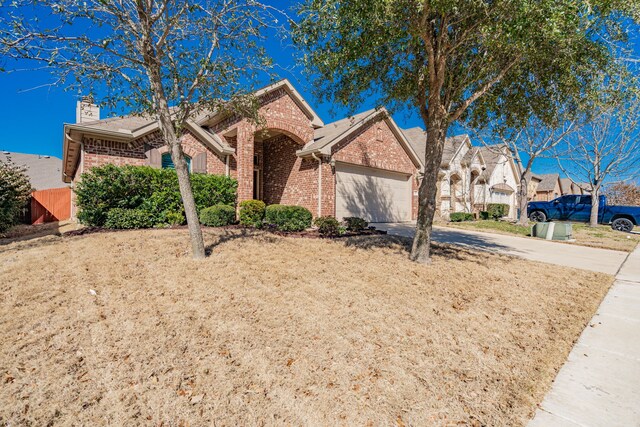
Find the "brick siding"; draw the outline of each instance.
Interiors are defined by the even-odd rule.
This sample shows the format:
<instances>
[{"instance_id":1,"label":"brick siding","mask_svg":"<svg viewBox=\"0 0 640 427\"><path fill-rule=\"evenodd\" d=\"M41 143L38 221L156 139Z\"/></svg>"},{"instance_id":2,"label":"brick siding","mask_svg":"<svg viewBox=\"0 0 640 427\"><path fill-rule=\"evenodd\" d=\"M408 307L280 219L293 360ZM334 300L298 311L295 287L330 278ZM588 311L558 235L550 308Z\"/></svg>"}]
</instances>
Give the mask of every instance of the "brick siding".
<instances>
[{"instance_id":1,"label":"brick siding","mask_svg":"<svg viewBox=\"0 0 640 427\"><path fill-rule=\"evenodd\" d=\"M229 175L239 180L238 201L253 199L254 153L259 156L260 183L262 198L268 204L280 203L304 206L316 216L318 212L318 161L312 158L298 158L296 151L313 139L314 131L311 121L290 97L283 88L262 96L260 113L264 120L260 128L244 119L229 117L209 128L228 143L237 152L229 158ZM417 197L418 183L415 178L417 170L385 121L380 121L371 124L332 149L332 157L338 161L411 174L413 194L413 217L417 216ZM84 138L83 170L107 164L124 165L144 165L148 163L145 153L150 147L165 152L169 150L158 131L130 143ZM207 152L207 173L224 175L226 171L226 159L211 150L192 133L186 131L180 141L186 155L193 157L203 152ZM328 155L322 162L322 215L335 215L335 174ZM261 142L263 129L271 136Z\"/></svg>"}]
</instances>

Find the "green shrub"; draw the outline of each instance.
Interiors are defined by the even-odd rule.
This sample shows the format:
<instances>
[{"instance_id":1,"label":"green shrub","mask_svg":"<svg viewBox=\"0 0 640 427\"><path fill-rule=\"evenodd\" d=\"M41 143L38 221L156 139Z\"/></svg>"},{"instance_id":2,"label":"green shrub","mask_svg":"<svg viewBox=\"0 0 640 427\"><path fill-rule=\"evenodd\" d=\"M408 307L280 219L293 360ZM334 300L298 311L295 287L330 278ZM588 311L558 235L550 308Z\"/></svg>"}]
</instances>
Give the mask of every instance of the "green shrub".
<instances>
[{"instance_id":1,"label":"green shrub","mask_svg":"<svg viewBox=\"0 0 640 427\"><path fill-rule=\"evenodd\" d=\"M489 218L489 213L486 211L480 211L479 214L480 219L483 220L488 220Z\"/></svg>"},{"instance_id":2,"label":"green shrub","mask_svg":"<svg viewBox=\"0 0 640 427\"><path fill-rule=\"evenodd\" d=\"M30 198L31 190L31 186L25 168L9 162L0 162L0 233L5 231L18 222L21 211L27 204Z\"/></svg>"},{"instance_id":3,"label":"green shrub","mask_svg":"<svg viewBox=\"0 0 640 427\"><path fill-rule=\"evenodd\" d=\"M237 181L231 178L221 175L195 174L191 174L191 181L196 207L199 212L206 208L217 205L226 205L234 207L236 203Z\"/></svg>"},{"instance_id":4,"label":"green shrub","mask_svg":"<svg viewBox=\"0 0 640 427\"><path fill-rule=\"evenodd\" d=\"M180 225L184 223L184 213L181 197L179 191L169 188L160 189L152 193L138 208L147 212L152 220L155 226L172 225ZM183 218L180 223L179 218Z\"/></svg>"},{"instance_id":5,"label":"green shrub","mask_svg":"<svg viewBox=\"0 0 640 427\"><path fill-rule=\"evenodd\" d=\"M265 203L259 200L247 200L240 203L239 219L240 223L245 226L254 227L258 228L262 226L262 223L265 216L265 210L266 206Z\"/></svg>"},{"instance_id":6,"label":"green shrub","mask_svg":"<svg viewBox=\"0 0 640 427\"><path fill-rule=\"evenodd\" d=\"M78 218L81 223L93 226L104 226L109 211L115 208L143 210L147 212L154 226L185 224L185 216L176 171L169 169L158 169L142 166L122 166L107 165L91 169L83 174L75 190L77 196ZM192 174L190 177L196 208L198 212L207 207L222 204L234 206L236 197L237 181L224 176L201 174Z\"/></svg>"},{"instance_id":7,"label":"green shrub","mask_svg":"<svg viewBox=\"0 0 640 427\"><path fill-rule=\"evenodd\" d=\"M475 219L474 218L473 214L469 213L455 212L457 213L451 213L450 216L450 221L453 222L473 221Z\"/></svg>"},{"instance_id":8,"label":"green shrub","mask_svg":"<svg viewBox=\"0 0 640 427\"><path fill-rule=\"evenodd\" d=\"M149 228L153 226L153 222L152 219L147 212L137 209L113 208L108 211L104 225L106 228L117 229L128 229Z\"/></svg>"},{"instance_id":9,"label":"green shrub","mask_svg":"<svg viewBox=\"0 0 640 427\"><path fill-rule=\"evenodd\" d=\"M334 236L340 234L340 224L334 217L328 216L321 217L315 218L314 225L318 227L319 233L326 236Z\"/></svg>"},{"instance_id":10,"label":"green shrub","mask_svg":"<svg viewBox=\"0 0 640 427\"><path fill-rule=\"evenodd\" d=\"M345 223L347 231L360 232L367 228L368 224L363 218L357 217L346 217L342 219Z\"/></svg>"},{"instance_id":11,"label":"green shrub","mask_svg":"<svg viewBox=\"0 0 640 427\"><path fill-rule=\"evenodd\" d=\"M311 212L306 208L299 206L277 205L269 205L265 211L265 223L276 228L281 231L302 231L311 226L312 216Z\"/></svg>"},{"instance_id":12,"label":"green shrub","mask_svg":"<svg viewBox=\"0 0 640 427\"><path fill-rule=\"evenodd\" d=\"M496 220L508 215L509 211L509 205L500 203L491 203L487 205L487 210L489 217L490 217Z\"/></svg>"},{"instance_id":13,"label":"green shrub","mask_svg":"<svg viewBox=\"0 0 640 427\"><path fill-rule=\"evenodd\" d=\"M234 223L236 214L235 209L230 206L220 204L203 209L200 214L200 222L204 225L214 227L219 227L228 225Z\"/></svg>"}]
</instances>

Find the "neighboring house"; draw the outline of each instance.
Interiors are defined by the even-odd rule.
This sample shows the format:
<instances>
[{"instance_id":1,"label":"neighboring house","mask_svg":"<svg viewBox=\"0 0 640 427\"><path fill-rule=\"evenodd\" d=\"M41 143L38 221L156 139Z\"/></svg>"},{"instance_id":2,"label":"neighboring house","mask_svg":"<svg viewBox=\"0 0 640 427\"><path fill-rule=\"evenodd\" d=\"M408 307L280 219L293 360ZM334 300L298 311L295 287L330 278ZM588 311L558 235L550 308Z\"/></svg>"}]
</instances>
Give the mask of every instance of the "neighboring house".
<instances>
[{"instance_id":1,"label":"neighboring house","mask_svg":"<svg viewBox=\"0 0 640 427\"><path fill-rule=\"evenodd\" d=\"M537 200L537 190L539 185L542 180L542 177L538 175L528 172L528 181L527 198L529 201L533 201Z\"/></svg>"},{"instance_id":2,"label":"neighboring house","mask_svg":"<svg viewBox=\"0 0 640 427\"><path fill-rule=\"evenodd\" d=\"M496 203L507 204L509 208L508 218L513 219L517 219L517 193L519 186L519 179L520 175L519 170L512 157L507 146L503 144L487 146L480 147L479 151L485 163L485 168L479 177L474 188L475 193L476 207L477 210L486 210L486 206L491 203Z\"/></svg>"},{"instance_id":3,"label":"neighboring house","mask_svg":"<svg viewBox=\"0 0 640 427\"><path fill-rule=\"evenodd\" d=\"M16 165L25 167L27 175L34 190L42 190L56 188L69 187L61 178L62 164L62 160L54 156L27 154L4 151L0 153L0 162L11 162Z\"/></svg>"},{"instance_id":4,"label":"neighboring house","mask_svg":"<svg viewBox=\"0 0 640 427\"><path fill-rule=\"evenodd\" d=\"M541 201L550 201L562 195L562 188L559 173L555 173L551 174L540 174L541 181L538 185L536 192L536 200Z\"/></svg>"},{"instance_id":5,"label":"neighboring house","mask_svg":"<svg viewBox=\"0 0 640 427\"><path fill-rule=\"evenodd\" d=\"M408 221L417 217L417 190L422 161L385 109L372 110L326 125L286 79L255 92L261 104L260 112L265 124L260 130L241 117L212 113L202 115L187 122L185 131L181 138L182 148L189 161L191 172L227 175L238 180L238 202L250 199L260 199L269 204L287 204L305 206L316 216L331 215L340 219L345 216L359 216L374 222ZM146 165L158 168L173 167L168 147L160 134L157 121L150 118L129 116L98 120L99 111L88 102L79 103L78 123L64 125L63 158L63 175L65 182L76 184L83 172L93 167L109 164L124 165Z\"/></svg>"},{"instance_id":6,"label":"neighboring house","mask_svg":"<svg viewBox=\"0 0 640 427\"><path fill-rule=\"evenodd\" d=\"M569 178L561 178L560 181L562 195L573 194L581 195L583 192L579 185L575 183Z\"/></svg>"},{"instance_id":7,"label":"neighboring house","mask_svg":"<svg viewBox=\"0 0 640 427\"><path fill-rule=\"evenodd\" d=\"M485 162L478 147L473 147L468 135L460 135L446 138L443 150L443 156L439 173L437 187L437 203L436 212L438 216L444 219L448 219L451 213L460 212L474 213L482 210L477 191L474 191L485 168ZM424 158L426 146L426 132L417 126L403 131L420 157Z\"/></svg>"},{"instance_id":8,"label":"neighboring house","mask_svg":"<svg viewBox=\"0 0 640 427\"><path fill-rule=\"evenodd\" d=\"M62 163L61 159L52 156L27 154L4 151L0 154L0 162L11 162L19 166L23 166L33 189L29 206L26 207L21 220L33 224L65 220L70 218L71 200L71 192L69 186L61 179Z\"/></svg>"}]
</instances>

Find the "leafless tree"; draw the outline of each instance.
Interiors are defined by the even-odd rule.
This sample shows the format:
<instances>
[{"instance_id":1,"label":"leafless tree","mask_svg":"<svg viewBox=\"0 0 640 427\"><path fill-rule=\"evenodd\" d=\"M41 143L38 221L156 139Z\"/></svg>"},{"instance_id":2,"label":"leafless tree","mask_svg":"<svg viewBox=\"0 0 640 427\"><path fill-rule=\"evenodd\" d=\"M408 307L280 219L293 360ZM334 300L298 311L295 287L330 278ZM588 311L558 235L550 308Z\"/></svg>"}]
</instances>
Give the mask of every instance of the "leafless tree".
<instances>
[{"instance_id":1,"label":"leafless tree","mask_svg":"<svg viewBox=\"0 0 640 427\"><path fill-rule=\"evenodd\" d=\"M599 211L599 197L602 192L603 185L609 180L613 181L633 178L640 175L640 166L640 102L637 98L630 102L617 103L601 108L599 113L592 117L590 121L569 137L559 150L557 157L559 167L573 182L592 195L590 226L597 226Z\"/></svg>"},{"instance_id":2,"label":"leafless tree","mask_svg":"<svg viewBox=\"0 0 640 427\"><path fill-rule=\"evenodd\" d=\"M203 258L206 254L191 188L187 165L179 141L188 119L205 111L231 111L257 121L257 102L250 94L245 82L272 65L260 44L263 27L276 25L275 10L254 0L87 0L80 2L73 0L48 1L15 0L2 6L3 10L0 14L0 53L6 60L9 71L23 68L24 59L35 68L50 69L54 76L53 83L86 93L101 93L101 105L125 108L134 113L150 116L158 120L161 133L170 150L177 174L191 239L194 258Z\"/></svg>"},{"instance_id":3,"label":"leafless tree","mask_svg":"<svg viewBox=\"0 0 640 427\"><path fill-rule=\"evenodd\" d=\"M518 224L528 226L528 214L527 210L529 187L532 175L532 167L537 159L550 156L555 148L569 135L577 129L577 121L573 119L566 119L554 126L549 126L534 116L530 116L526 127L515 129L506 129L500 125L496 125L487 130L481 131L476 133L484 145L490 149L502 153L502 147L505 146L509 149L507 155L511 157L518 168L519 184L517 191L517 201L520 214ZM491 143L485 135L488 133L500 142L496 145Z\"/></svg>"}]
</instances>

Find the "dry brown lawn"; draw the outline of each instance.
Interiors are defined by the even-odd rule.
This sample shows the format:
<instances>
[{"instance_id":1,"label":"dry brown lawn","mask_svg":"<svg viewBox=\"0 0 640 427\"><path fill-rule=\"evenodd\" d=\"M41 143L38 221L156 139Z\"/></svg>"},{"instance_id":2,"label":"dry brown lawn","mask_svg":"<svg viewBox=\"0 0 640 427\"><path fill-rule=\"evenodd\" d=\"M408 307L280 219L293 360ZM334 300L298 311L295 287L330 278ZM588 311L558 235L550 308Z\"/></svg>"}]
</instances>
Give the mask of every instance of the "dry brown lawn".
<instances>
[{"instance_id":1,"label":"dry brown lawn","mask_svg":"<svg viewBox=\"0 0 640 427\"><path fill-rule=\"evenodd\" d=\"M545 393L571 347L613 281L610 276L439 246L430 267L408 262L405 240L383 236L334 241L285 238L265 234L209 230L205 234L213 254L204 261L190 260L186 230L157 230L98 234L75 237L52 236L0 246L0 329L3 333L0 354L0 425L217 425L317 425L524 426Z\"/></svg>"}]
</instances>

